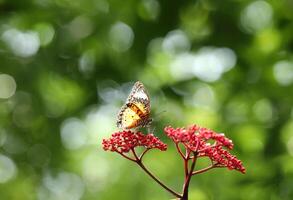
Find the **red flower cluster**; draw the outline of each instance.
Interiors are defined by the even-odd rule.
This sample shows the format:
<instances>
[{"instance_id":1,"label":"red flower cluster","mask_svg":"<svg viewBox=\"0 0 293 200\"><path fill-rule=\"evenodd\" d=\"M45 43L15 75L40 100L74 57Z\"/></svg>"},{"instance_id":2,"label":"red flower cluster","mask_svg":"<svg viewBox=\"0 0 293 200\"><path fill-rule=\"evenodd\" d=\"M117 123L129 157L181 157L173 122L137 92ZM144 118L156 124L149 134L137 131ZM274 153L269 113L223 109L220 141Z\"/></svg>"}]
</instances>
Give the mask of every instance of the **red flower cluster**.
<instances>
[{"instance_id":1,"label":"red flower cluster","mask_svg":"<svg viewBox=\"0 0 293 200\"><path fill-rule=\"evenodd\" d=\"M151 149L156 148L162 151L164 151L167 149L167 145L165 144L152 134L149 134L145 135L140 132L135 133L130 131L124 131L120 132L117 132L113 134L112 135L109 139L104 139L102 143L103 147L103 149L107 151L107 150L114 151L120 153L126 153L130 151L130 150L140 146L144 147L147 149Z\"/></svg>"},{"instance_id":2,"label":"red flower cluster","mask_svg":"<svg viewBox=\"0 0 293 200\"><path fill-rule=\"evenodd\" d=\"M196 153L198 157L206 156L210 158L216 166L224 166L230 169L235 169L245 174L245 169L242 164L242 162L232 155L226 150L222 148L225 147L229 149L233 149L233 145L232 141L227 138L224 134L220 134L208 129L200 127L196 125L193 125L186 129L184 128L177 128L175 129L169 126L164 129L164 130L168 137L170 137L176 144L181 143L189 150ZM215 141L212 145L210 141Z\"/></svg>"},{"instance_id":3,"label":"red flower cluster","mask_svg":"<svg viewBox=\"0 0 293 200\"><path fill-rule=\"evenodd\" d=\"M231 170L235 169L243 173L245 173L245 169L240 160L236 158L237 157L232 155L226 150L225 150L220 146L215 146L217 147L207 148L205 149L203 153L198 154L202 156L207 156L212 160L217 163L216 166L224 166Z\"/></svg>"}]
</instances>

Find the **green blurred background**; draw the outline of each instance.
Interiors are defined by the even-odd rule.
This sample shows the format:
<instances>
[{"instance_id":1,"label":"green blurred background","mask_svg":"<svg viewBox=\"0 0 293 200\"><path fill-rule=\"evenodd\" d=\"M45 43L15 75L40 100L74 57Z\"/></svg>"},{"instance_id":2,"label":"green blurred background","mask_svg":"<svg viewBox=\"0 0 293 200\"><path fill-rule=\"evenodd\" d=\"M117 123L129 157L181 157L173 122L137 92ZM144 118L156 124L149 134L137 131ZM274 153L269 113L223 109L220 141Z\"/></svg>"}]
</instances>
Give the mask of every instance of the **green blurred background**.
<instances>
[{"instance_id":1,"label":"green blurred background","mask_svg":"<svg viewBox=\"0 0 293 200\"><path fill-rule=\"evenodd\" d=\"M182 163L173 146L163 133L162 128L167 125L182 126L195 123L224 133L236 143L233 152L243 161L247 171L246 175L225 169L217 169L194 177L190 189L191 200L260 200L293 200L293 0L250 1L240 0L199 0L195 1L143 0L0 0L0 200L27 200L32 199L47 200L121 200L160 200L173 198L154 182L138 167L116 154L102 151L101 141L117 130L115 126L116 114L125 100L134 81L139 80L145 84L151 96L152 112L156 127L155 134L170 145L167 152L152 151L145 156L146 165L172 188L180 192L183 179Z\"/></svg>"}]
</instances>

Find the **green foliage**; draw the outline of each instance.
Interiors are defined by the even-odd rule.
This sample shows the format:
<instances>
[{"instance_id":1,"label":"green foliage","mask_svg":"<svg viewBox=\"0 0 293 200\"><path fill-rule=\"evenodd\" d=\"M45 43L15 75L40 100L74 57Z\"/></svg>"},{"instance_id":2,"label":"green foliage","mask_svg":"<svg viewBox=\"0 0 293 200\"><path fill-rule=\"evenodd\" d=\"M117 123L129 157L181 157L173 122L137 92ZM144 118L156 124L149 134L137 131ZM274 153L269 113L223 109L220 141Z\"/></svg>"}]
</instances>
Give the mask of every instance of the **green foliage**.
<instances>
[{"instance_id":1,"label":"green foliage","mask_svg":"<svg viewBox=\"0 0 293 200\"><path fill-rule=\"evenodd\" d=\"M235 154L243 161L247 171L246 175L223 169L218 169L195 177L190 188L191 200L208 200L263 199L286 200L293 199L293 52L293 1L260 0L256 1L228 0L220 1L207 0L187 1L145 0L138 1L91 0L0 0L0 199L95 199L108 200L119 199L152 200L172 198L138 168L114 154L103 152L100 141L116 130L115 124L116 114L134 81L141 80L150 92L156 136L168 142L161 130L165 125L182 126L195 123L224 133L235 142ZM173 146L166 152L151 152L146 158L149 167L171 187L180 192L183 172L179 158L175 157Z\"/></svg>"}]
</instances>

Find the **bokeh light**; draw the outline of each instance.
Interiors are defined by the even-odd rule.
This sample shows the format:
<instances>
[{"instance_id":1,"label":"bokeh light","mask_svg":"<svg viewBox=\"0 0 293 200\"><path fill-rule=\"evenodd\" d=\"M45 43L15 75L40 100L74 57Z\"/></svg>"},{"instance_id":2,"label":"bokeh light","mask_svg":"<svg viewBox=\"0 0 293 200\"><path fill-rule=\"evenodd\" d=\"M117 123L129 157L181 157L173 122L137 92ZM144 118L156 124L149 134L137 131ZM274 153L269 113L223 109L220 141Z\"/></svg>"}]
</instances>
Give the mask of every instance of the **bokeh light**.
<instances>
[{"instance_id":1,"label":"bokeh light","mask_svg":"<svg viewBox=\"0 0 293 200\"><path fill-rule=\"evenodd\" d=\"M186 52L190 49L190 44L189 40L184 32L180 30L175 30L170 32L169 32L165 38L164 39L162 45L163 50L168 53L172 54L176 54Z\"/></svg>"},{"instance_id":2,"label":"bokeh light","mask_svg":"<svg viewBox=\"0 0 293 200\"><path fill-rule=\"evenodd\" d=\"M261 99L256 102L253 107L253 110L258 120L262 122L270 122L272 120L273 116L273 108L270 102L266 99Z\"/></svg>"},{"instance_id":3,"label":"bokeh light","mask_svg":"<svg viewBox=\"0 0 293 200\"><path fill-rule=\"evenodd\" d=\"M245 30L246 31L250 33L254 33L263 29L267 27L272 24L273 11L271 6L267 1L263 1L261 0L259 1L254 1L252 2L242 11L241 16L241 24Z\"/></svg>"},{"instance_id":4,"label":"bokeh light","mask_svg":"<svg viewBox=\"0 0 293 200\"><path fill-rule=\"evenodd\" d=\"M138 8L138 13L140 17L146 20L148 20L152 21L157 19L159 15L160 11L160 5L158 1L156 0L142 0L141 3Z\"/></svg>"},{"instance_id":5,"label":"bokeh light","mask_svg":"<svg viewBox=\"0 0 293 200\"><path fill-rule=\"evenodd\" d=\"M43 74L43 77L39 81L39 90L42 97L45 103L46 108L48 116L53 117L57 117L67 112L69 112L77 108L84 100L83 98L85 94L83 90L78 83L73 80L60 76L56 74L48 73L50 74ZM71 100L74 99L74 101Z\"/></svg>"},{"instance_id":6,"label":"bokeh light","mask_svg":"<svg viewBox=\"0 0 293 200\"><path fill-rule=\"evenodd\" d=\"M88 36L92 33L94 27L93 26L93 22L88 18L84 16L78 16L70 22L68 29L69 29L71 35L76 39L80 39L84 38Z\"/></svg>"},{"instance_id":7,"label":"bokeh light","mask_svg":"<svg viewBox=\"0 0 293 200\"><path fill-rule=\"evenodd\" d=\"M293 82L293 62L287 61L278 61L274 66L274 76L277 81L280 85L286 86L292 84Z\"/></svg>"},{"instance_id":8,"label":"bokeh light","mask_svg":"<svg viewBox=\"0 0 293 200\"><path fill-rule=\"evenodd\" d=\"M85 125L81 120L74 118L70 118L65 121L61 127L61 137L63 145L68 149L76 149L80 148L87 143L87 129Z\"/></svg>"},{"instance_id":9,"label":"bokeh light","mask_svg":"<svg viewBox=\"0 0 293 200\"><path fill-rule=\"evenodd\" d=\"M83 53L79 60L79 69L82 73L86 75L91 74L94 70L96 60L95 53L93 50L87 50L87 51Z\"/></svg>"},{"instance_id":10,"label":"bokeh light","mask_svg":"<svg viewBox=\"0 0 293 200\"><path fill-rule=\"evenodd\" d=\"M291 120L289 121L283 126L281 131L282 135L282 141L283 143L286 147L289 154L289 155L293 157L293 146L292 142L293 138L293 121Z\"/></svg>"},{"instance_id":11,"label":"bokeh light","mask_svg":"<svg viewBox=\"0 0 293 200\"><path fill-rule=\"evenodd\" d=\"M38 23L40 24L36 24L34 29L38 34L41 46L45 46L49 45L52 41L54 37L55 33L54 27L51 24L47 23Z\"/></svg>"},{"instance_id":12,"label":"bokeh light","mask_svg":"<svg viewBox=\"0 0 293 200\"><path fill-rule=\"evenodd\" d=\"M15 177L17 173L17 169L15 163L8 157L4 155L0 154L0 183L4 183L10 180Z\"/></svg>"},{"instance_id":13,"label":"bokeh light","mask_svg":"<svg viewBox=\"0 0 293 200\"><path fill-rule=\"evenodd\" d=\"M185 101L186 105L201 108L207 108L212 110L216 109L216 99L215 94L213 90L210 86L203 84L196 87L194 93L187 93L190 95L185 95Z\"/></svg>"},{"instance_id":14,"label":"bokeh light","mask_svg":"<svg viewBox=\"0 0 293 200\"><path fill-rule=\"evenodd\" d=\"M33 31L29 31L23 32L13 28L5 31L2 35L2 39L16 56L25 57L29 57L34 55L38 52L40 45L40 39L37 32Z\"/></svg>"},{"instance_id":15,"label":"bokeh light","mask_svg":"<svg viewBox=\"0 0 293 200\"><path fill-rule=\"evenodd\" d=\"M5 74L0 74L0 99L5 99L9 98L14 95L14 94L16 90L16 83L13 77L9 75Z\"/></svg>"},{"instance_id":16,"label":"bokeh light","mask_svg":"<svg viewBox=\"0 0 293 200\"><path fill-rule=\"evenodd\" d=\"M86 116L85 121L86 124L89 130L89 141L88 139L89 144L95 145L98 143L95 141L102 141L102 138L107 136L111 134L115 129L116 125L115 124L115 119L113 122L113 118L115 118L119 108L115 107L111 105L103 105L99 107L94 107L90 109ZM101 145L100 143L97 145Z\"/></svg>"},{"instance_id":17,"label":"bokeh light","mask_svg":"<svg viewBox=\"0 0 293 200\"><path fill-rule=\"evenodd\" d=\"M77 200L81 198L84 192L84 184L81 178L75 174L67 172L60 172L55 176L50 173L46 173L45 178L44 176L42 187L41 185L38 191L38 199L42 200L49 199L57 199L55 200L68 199Z\"/></svg>"},{"instance_id":18,"label":"bokeh light","mask_svg":"<svg viewBox=\"0 0 293 200\"><path fill-rule=\"evenodd\" d=\"M184 78L190 78L194 76L204 81L208 82L212 82L216 81L221 78L221 76L235 66L236 62L236 55L231 49L227 48L202 47L197 53L193 54L187 53L189 54L182 54L177 56L174 61L171 65L171 72L174 77L179 79Z\"/></svg>"},{"instance_id":19,"label":"bokeh light","mask_svg":"<svg viewBox=\"0 0 293 200\"><path fill-rule=\"evenodd\" d=\"M289 139L287 143L287 148L290 155L293 156L293 137L289 138Z\"/></svg>"},{"instance_id":20,"label":"bokeh light","mask_svg":"<svg viewBox=\"0 0 293 200\"><path fill-rule=\"evenodd\" d=\"M117 175L117 174L114 175L112 180L112 178L110 170L111 167L109 161L104 157L99 156L99 157L96 156L96 152L94 152L85 157L82 166L82 171L83 177L86 183L88 188L93 191L99 191L101 190L113 181ZM96 170L98 165L99 170Z\"/></svg>"},{"instance_id":21,"label":"bokeh light","mask_svg":"<svg viewBox=\"0 0 293 200\"><path fill-rule=\"evenodd\" d=\"M132 46L134 38L134 34L133 31L130 26L122 22L116 22L111 28L109 34L109 38L111 46L113 49L119 52L123 52L126 51Z\"/></svg>"}]
</instances>

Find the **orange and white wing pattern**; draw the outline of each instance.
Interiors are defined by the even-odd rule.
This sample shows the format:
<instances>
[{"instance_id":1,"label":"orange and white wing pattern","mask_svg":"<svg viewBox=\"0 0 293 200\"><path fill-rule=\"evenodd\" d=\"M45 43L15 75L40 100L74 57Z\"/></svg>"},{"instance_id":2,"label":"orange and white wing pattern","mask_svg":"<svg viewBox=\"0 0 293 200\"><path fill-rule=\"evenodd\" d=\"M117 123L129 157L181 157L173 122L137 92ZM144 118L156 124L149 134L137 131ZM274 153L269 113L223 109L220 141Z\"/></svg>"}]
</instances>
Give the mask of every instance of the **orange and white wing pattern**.
<instances>
[{"instance_id":1,"label":"orange and white wing pattern","mask_svg":"<svg viewBox=\"0 0 293 200\"><path fill-rule=\"evenodd\" d=\"M117 127L119 128L126 129L130 129L139 127L143 127L149 125L151 121L150 116L150 101L149 96L143 84L138 81L134 84L134 85L126 101L125 105L123 105L118 114L117 119Z\"/></svg>"}]
</instances>

